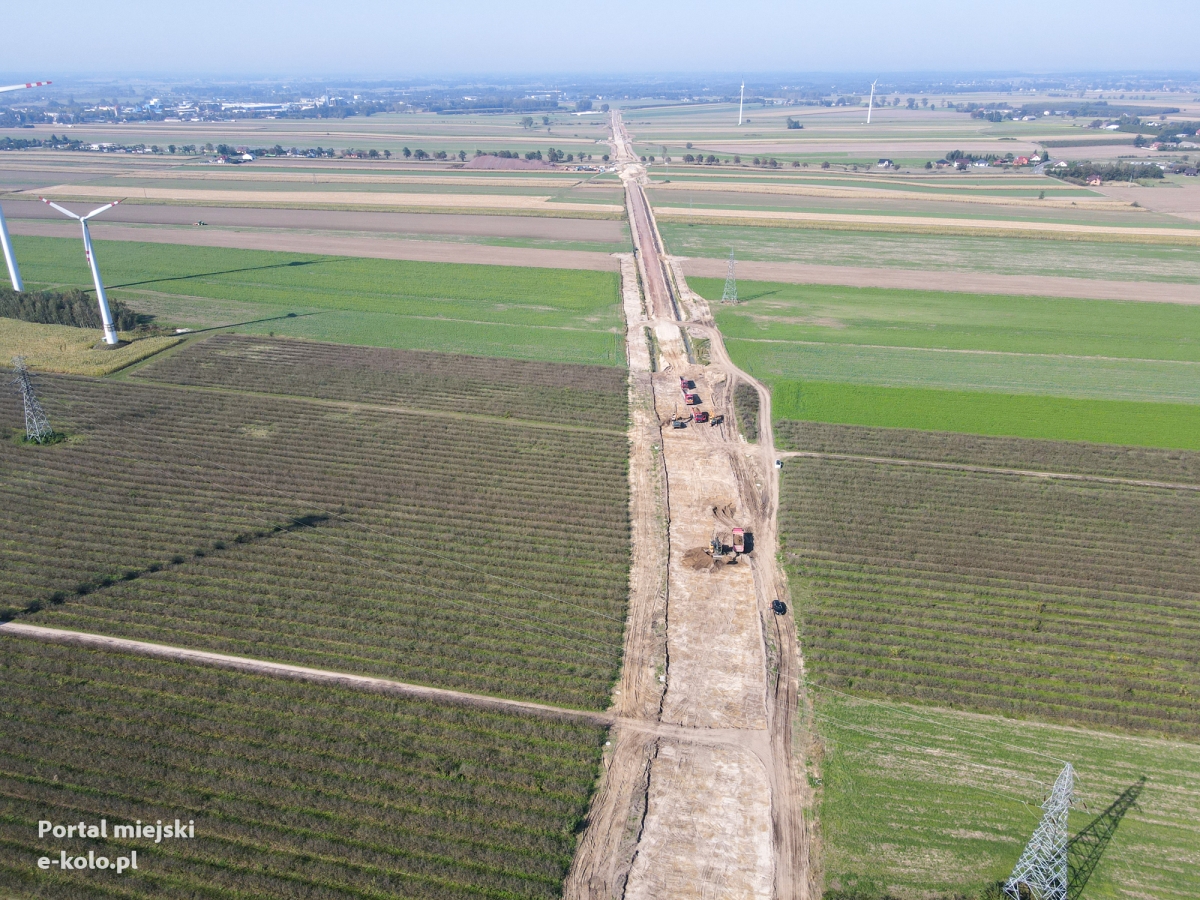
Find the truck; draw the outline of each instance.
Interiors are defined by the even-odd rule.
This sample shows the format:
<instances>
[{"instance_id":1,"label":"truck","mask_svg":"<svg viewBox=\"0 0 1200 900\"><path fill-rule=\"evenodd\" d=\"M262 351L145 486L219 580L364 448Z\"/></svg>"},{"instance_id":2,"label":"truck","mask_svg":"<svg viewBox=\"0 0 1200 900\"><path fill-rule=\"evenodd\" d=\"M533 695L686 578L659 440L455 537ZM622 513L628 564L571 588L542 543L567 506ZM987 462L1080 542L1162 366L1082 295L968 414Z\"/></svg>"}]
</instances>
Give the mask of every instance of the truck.
<instances>
[{"instance_id":1,"label":"truck","mask_svg":"<svg viewBox=\"0 0 1200 900\"><path fill-rule=\"evenodd\" d=\"M745 552L745 533L743 528L735 527L732 531L732 542L734 551L740 554Z\"/></svg>"},{"instance_id":2,"label":"truck","mask_svg":"<svg viewBox=\"0 0 1200 900\"><path fill-rule=\"evenodd\" d=\"M687 405L697 405L701 403L701 401L698 394L688 392L684 394L684 400Z\"/></svg>"},{"instance_id":3,"label":"truck","mask_svg":"<svg viewBox=\"0 0 1200 900\"><path fill-rule=\"evenodd\" d=\"M691 381L686 377L680 376L680 385L681 389L685 394L689 392L693 385Z\"/></svg>"},{"instance_id":4,"label":"truck","mask_svg":"<svg viewBox=\"0 0 1200 900\"><path fill-rule=\"evenodd\" d=\"M692 421L698 424L706 422L709 418L709 414L707 411L695 410L692 414Z\"/></svg>"}]
</instances>

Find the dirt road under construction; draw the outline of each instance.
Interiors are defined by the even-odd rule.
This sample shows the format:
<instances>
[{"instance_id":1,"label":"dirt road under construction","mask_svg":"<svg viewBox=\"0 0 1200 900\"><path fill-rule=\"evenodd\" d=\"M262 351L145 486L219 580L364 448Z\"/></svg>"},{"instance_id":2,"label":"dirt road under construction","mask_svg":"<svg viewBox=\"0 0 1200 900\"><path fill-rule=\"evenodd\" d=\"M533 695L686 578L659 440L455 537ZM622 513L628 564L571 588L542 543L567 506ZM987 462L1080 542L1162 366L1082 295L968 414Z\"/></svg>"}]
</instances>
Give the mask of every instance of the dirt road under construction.
<instances>
[{"instance_id":1,"label":"dirt road under construction","mask_svg":"<svg viewBox=\"0 0 1200 900\"><path fill-rule=\"evenodd\" d=\"M661 240L644 193L645 171L638 163L618 113L613 115L613 148L621 167L636 254L622 259L628 357L631 369L631 479L634 552L624 672L613 698L614 727L603 778L566 887L570 898L807 898L813 895L802 806L803 764L792 741L802 664L791 614L775 616L770 603L787 595L775 565L777 488L768 391L731 363L705 301L687 290L681 269L663 258ZM751 384L761 396L759 443L746 444L731 422L733 388L739 383ZM753 537L742 556L706 554L714 538L728 547L735 526ZM725 421L675 428L671 422L698 409ZM709 365L696 364L690 342L701 337L709 342ZM700 405L685 405L681 380L699 397Z\"/></svg>"}]
</instances>

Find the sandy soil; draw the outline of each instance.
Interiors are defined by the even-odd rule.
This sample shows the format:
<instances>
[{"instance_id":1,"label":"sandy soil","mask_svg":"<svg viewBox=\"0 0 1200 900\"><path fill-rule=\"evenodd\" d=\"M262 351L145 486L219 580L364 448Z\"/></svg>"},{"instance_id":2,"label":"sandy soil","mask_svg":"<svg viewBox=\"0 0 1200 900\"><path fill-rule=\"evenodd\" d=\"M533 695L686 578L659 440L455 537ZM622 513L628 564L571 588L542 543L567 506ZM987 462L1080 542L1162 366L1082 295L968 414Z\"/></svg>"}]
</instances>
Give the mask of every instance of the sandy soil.
<instances>
[{"instance_id":1,"label":"sandy soil","mask_svg":"<svg viewBox=\"0 0 1200 900\"><path fill-rule=\"evenodd\" d=\"M613 255L597 252L489 246L474 244L394 239L378 236L323 234L232 230L213 228L152 228L116 225L101 225L97 222L91 226L94 240L130 241L242 249L268 250L366 258L611 271L619 270L620 263ZM15 234L57 237L78 237L78 228L71 221L55 222L16 220L10 223L10 231Z\"/></svg>"},{"instance_id":2,"label":"sandy soil","mask_svg":"<svg viewBox=\"0 0 1200 900\"><path fill-rule=\"evenodd\" d=\"M762 763L750 752L735 747L685 745L661 739L650 769L648 808L625 895L626 900L663 900L667 898L759 898L766 900L773 897L773 855L771 849L770 810L771 798Z\"/></svg>"},{"instance_id":3,"label":"sandy soil","mask_svg":"<svg viewBox=\"0 0 1200 900\"><path fill-rule=\"evenodd\" d=\"M206 203L235 203L251 205L293 205L305 207L326 206L386 208L497 210L542 211L566 216L571 213L620 214L624 208L610 204L574 203L551 203L549 196L493 194L489 195L348 191L262 191L240 190L131 187L126 195L136 200L152 200L202 205ZM37 196L109 200L122 193L122 188L100 186L61 184L30 192Z\"/></svg>"},{"instance_id":4,"label":"sandy soil","mask_svg":"<svg viewBox=\"0 0 1200 900\"><path fill-rule=\"evenodd\" d=\"M216 227L277 228L405 234L403 233L625 243L625 233L621 222L612 220L487 215L349 211L343 210L125 204L108 211L91 226L98 229L110 223L173 225L192 225L199 220ZM2 206L9 221L22 218L64 221L61 214L41 202L5 198Z\"/></svg>"},{"instance_id":5,"label":"sandy soil","mask_svg":"<svg viewBox=\"0 0 1200 900\"><path fill-rule=\"evenodd\" d=\"M1141 206L1153 211L1173 215L1192 222L1200 222L1200 179L1192 179L1187 183L1180 185L1146 187L1131 185L1110 184L1100 188L1104 194L1119 201L1136 202Z\"/></svg>"},{"instance_id":6,"label":"sandy soil","mask_svg":"<svg viewBox=\"0 0 1200 900\"><path fill-rule=\"evenodd\" d=\"M914 270L894 268L877 268L762 261L737 261L738 278L798 284L816 284L920 290L1159 302L1200 305L1200 285L1151 282L1118 282L1080 278L1026 275L1009 275L940 270ZM726 276L728 261L724 259L682 258L683 272L690 276L722 279Z\"/></svg>"},{"instance_id":7,"label":"sandy soil","mask_svg":"<svg viewBox=\"0 0 1200 900\"><path fill-rule=\"evenodd\" d=\"M740 219L748 224L789 223L825 223L829 227L878 228L892 230L955 232L979 230L1000 233L1078 235L1098 238L1156 240L1184 243L1200 243L1200 230L1164 227L1158 228L1092 225L1033 221L969 219L905 216L858 215L791 211L685 208L662 207L655 214L666 220L685 222L690 221L709 221L719 223L735 223Z\"/></svg>"}]
</instances>

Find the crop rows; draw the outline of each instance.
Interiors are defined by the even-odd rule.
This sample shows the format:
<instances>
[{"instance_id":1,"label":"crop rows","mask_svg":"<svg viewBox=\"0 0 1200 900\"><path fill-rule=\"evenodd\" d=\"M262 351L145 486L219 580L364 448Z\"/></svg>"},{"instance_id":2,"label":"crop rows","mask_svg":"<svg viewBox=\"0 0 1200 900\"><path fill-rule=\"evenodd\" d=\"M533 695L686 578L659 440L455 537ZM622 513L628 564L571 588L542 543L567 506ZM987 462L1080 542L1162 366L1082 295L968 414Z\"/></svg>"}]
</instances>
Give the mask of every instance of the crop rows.
<instances>
[{"instance_id":1,"label":"crop rows","mask_svg":"<svg viewBox=\"0 0 1200 900\"><path fill-rule=\"evenodd\" d=\"M795 459L785 468L780 523L808 664L819 682L856 692L1056 720L1197 737L1200 733L1200 495L1193 491L1062 481L827 459Z\"/></svg>"},{"instance_id":2,"label":"crop rows","mask_svg":"<svg viewBox=\"0 0 1200 900\"><path fill-rule=\"evenodd\" d=\"M496 416L624 429L628 415L624 372L614 367L564 365L403 350L367 348L324 343L227 335L219 335L189 346L138 371L137 377L184 385L216 387L339 400L348 400L426 409L467 411Z\"/></svg>"},{"instance_id":3,"label":"crop rows","mask_svg":"<svg viewBox=\"0 0 1200 900\"><path fill-rule=\"evenodd\" d=\"M0 532L4 541L0 600L36 622L575 706L603 708L619 662L627 588L629 543L625 440L621 436L411 414L354 412L310 401L155 386L46 378L42 381L52 422L74 438L49 449L0 444ZM4 407L9 425L19 412Z\"/></svg>"},{"instance_id":4,"label":"crop rows","mask_svg":"<svg viewBox=\"0 0 1200 900\"><path fill-rule=\"evenodd\" d=\"M975 435L890 428L877 428L816 422L779 421L774 432L781 449L941 462L1024 470L1097 475L1200 485L1200 453L1192 451Z\"/></svg>"},{"instance_id":5,"label":"crop rows","mask_svg":"<svg viewBox=\"0 0 1200 900\"><path fill-rule=\"evenodd\" d=\"M139 897L422 898L557 898L594 780L603 730L598 727L376 695L9 638L0 641L0 894L52 898ZM194 821L195 839L38 839L37 821L97 824L102 817L112 826L135 821ZM88 854L113 858L137 850L137 873L38 871L37 857Z\"/></svg>"}]
</instances>

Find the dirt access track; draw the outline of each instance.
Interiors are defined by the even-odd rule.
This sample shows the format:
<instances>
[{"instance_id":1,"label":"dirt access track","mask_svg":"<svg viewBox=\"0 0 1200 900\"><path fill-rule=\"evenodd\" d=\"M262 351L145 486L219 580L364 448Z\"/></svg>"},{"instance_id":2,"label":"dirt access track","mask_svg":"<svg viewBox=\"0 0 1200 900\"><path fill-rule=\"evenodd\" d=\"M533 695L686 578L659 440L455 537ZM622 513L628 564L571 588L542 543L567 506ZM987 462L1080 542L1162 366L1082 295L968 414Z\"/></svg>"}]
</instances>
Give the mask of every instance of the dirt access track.
<instances>
[{"instance_id":1,"label":"dirt access track","mask_svg":"<svg viewBox=\"0 0 1200 900\"><path fill-rule=\"evenodd\" d=\"M614 151L622 166L637 259L623 259L623 297L632 388L631 468L634 563L624 671L613 702L621 717L604 758L606 770L565 888L569 898L809 898L804 832L797 799L791 729L797 694L798 644L768 605L781 587L774 565L775 484L769 427L760 446L745 444L729 423L671 428L671 416L684 413L681 378L693 383L702 403L686 409L729 414L733 384L747 378L730 364L703 301L672 285L683 277L664 268L660 239L641 185L645 174L632 155L619 115L613 114ZM754 535L753 550L726 565L704 554L714 536L728 547L735 524ZM684 320L712 341L712 365L702 366L690 362Z\"/></svg>"}]
</instances>

